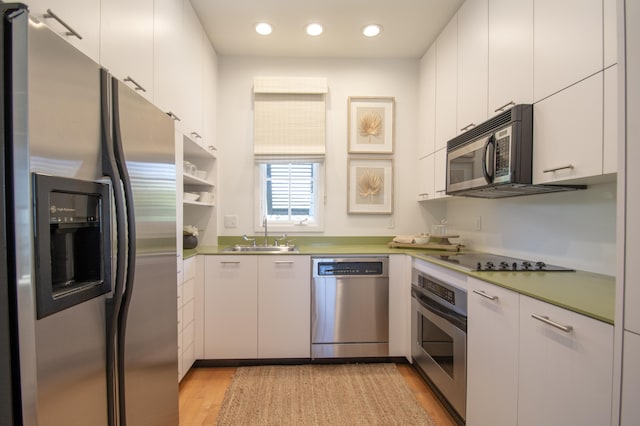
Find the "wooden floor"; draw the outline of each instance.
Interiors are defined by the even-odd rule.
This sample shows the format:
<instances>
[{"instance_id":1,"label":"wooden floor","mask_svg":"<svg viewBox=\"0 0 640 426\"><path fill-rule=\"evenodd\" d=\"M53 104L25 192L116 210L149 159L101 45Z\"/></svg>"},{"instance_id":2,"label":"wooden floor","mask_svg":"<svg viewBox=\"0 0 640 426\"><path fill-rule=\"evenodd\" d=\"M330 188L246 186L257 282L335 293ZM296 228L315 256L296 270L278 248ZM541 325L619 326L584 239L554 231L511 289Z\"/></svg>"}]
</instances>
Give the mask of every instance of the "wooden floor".
<instances>
[{"instance_id":1,"label":"wooden floor","mask_svg":"<svg viewBox=\"0 0 640 426\"><path fill-rule=\"evenodd\" d=\"M222 367L218 368L192 368L180 384L179 395L180 426L188 426L213 425L220 409L226 389L230 384L236 368L232 367ZM415 371L411 365L405 364L396 364L399 370L419 402L439 426L455 425L455 423L432 392Z\"/></svg>"}]
</instances>

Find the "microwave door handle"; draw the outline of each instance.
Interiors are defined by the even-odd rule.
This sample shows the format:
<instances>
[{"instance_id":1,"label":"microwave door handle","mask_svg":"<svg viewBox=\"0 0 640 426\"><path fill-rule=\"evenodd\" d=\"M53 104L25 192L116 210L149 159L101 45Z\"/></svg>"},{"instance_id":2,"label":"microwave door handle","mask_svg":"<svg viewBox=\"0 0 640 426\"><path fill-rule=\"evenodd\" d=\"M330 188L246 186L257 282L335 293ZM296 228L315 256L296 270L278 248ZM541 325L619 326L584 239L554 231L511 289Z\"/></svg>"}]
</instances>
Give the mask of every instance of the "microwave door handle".
<instances>
[{"instance_id":1,"label":"microwave door handle","mask_svg":"<svg viewBox=\"0 0 640 426\"><path fill-rule=\"evenodd\" d=\"M493 135L488 138L485 144L482 156L482 171L484 176L487 183L492 183L494 178L494 172L495 168L494 163L494 159L495 141ZM489 149L489 145L492 145L492 148L489 160L491 161L487 162L487 156Z\"/></svg>"}]
</instances>

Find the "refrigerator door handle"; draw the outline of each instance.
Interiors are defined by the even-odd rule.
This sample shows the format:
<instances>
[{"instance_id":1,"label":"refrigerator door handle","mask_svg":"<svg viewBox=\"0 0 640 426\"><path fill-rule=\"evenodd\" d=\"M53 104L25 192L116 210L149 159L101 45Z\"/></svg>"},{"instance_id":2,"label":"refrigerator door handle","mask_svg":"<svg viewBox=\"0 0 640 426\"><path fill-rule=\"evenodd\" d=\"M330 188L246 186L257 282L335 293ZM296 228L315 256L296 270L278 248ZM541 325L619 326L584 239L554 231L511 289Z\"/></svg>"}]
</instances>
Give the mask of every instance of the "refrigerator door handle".
<instances>
[{"instance_id":1,"label":"refrigerator door handle","mask_svg":"<svg viewBox=\"0 0 640 426\"><path fill-rule=\"evenodd\" d=\"M106 313L107 335L107 364L108 425L112 426L116 424L116 415L118 408L116 402L118 393L116 389L117 379L116 381L117 372L116 359L118 320L122 302L126 268L126 242L125 204L120 175L116 162L114 146L110 128L111 120L109 105L109 75L105 69L100 69L101 93L102 171L104 175L109 177L113 188L116 226L116 267L115 282L113 290L113 296L107 300Z\"/></svg>"},{"instance_id":2,"label":"refrigerator door handle","mask_svg":"<svg viewBox=\"0 0 640 426\"><path fill-rule=\"evenodd\" d=\"M129 307L133 290L136 264L136 225L133 192L124 154L120 124L118 79L112 77L111 91L112 99L112 112L113 138L115 159L121 179L124 191L127 227L127 238L128 242L126 275L122 301L118 315L117 352L117 365L118 393L120 425L126 425L125 394L125 376L124 371L126 326Z\"/></svg>"}]
</instances>

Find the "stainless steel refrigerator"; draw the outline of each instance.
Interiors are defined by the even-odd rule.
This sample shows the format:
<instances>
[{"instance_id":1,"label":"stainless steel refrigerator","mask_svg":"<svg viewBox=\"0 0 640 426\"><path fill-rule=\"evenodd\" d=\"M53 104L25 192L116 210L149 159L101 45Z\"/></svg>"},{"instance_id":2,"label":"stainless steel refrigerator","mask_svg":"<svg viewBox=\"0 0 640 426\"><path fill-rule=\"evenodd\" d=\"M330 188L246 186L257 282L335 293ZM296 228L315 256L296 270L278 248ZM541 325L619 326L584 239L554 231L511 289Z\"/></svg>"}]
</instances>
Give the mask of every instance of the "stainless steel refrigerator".
<instances>
[{"instance_id":1,"label":"stainless steel refrigerator","mask_svg":"<svg viewBox=\"0 0 640 426\"><path fill-rule=\"evenodd\" d=\"M3 155L2 234L3 242L0 296L0 390L1 424L48 425L178 425L177 381L176 258L176 176L173 120L46 27L30 20L23 5L2 4L2 117Z\"/></svg>"}]
</instances>

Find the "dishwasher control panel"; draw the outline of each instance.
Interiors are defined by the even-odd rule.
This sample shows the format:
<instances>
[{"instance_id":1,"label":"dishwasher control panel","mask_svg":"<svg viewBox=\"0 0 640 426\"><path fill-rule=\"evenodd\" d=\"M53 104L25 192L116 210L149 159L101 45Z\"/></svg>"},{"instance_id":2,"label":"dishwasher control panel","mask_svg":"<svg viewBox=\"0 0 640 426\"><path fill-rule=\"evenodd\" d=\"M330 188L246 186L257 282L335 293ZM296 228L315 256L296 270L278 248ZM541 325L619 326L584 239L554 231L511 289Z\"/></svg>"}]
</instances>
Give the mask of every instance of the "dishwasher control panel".
<instances>
[{"instance_id":1,"label":"dishwasher control panel","mask_svg":"<svg viewBox=\"0 0 640 426\"><path fill-rule=\"evenodd\" d=\"M349 259L315 259L314 264L314 276L387 276L387 266L388 258Z\"/></svg>"}]
</instances>

